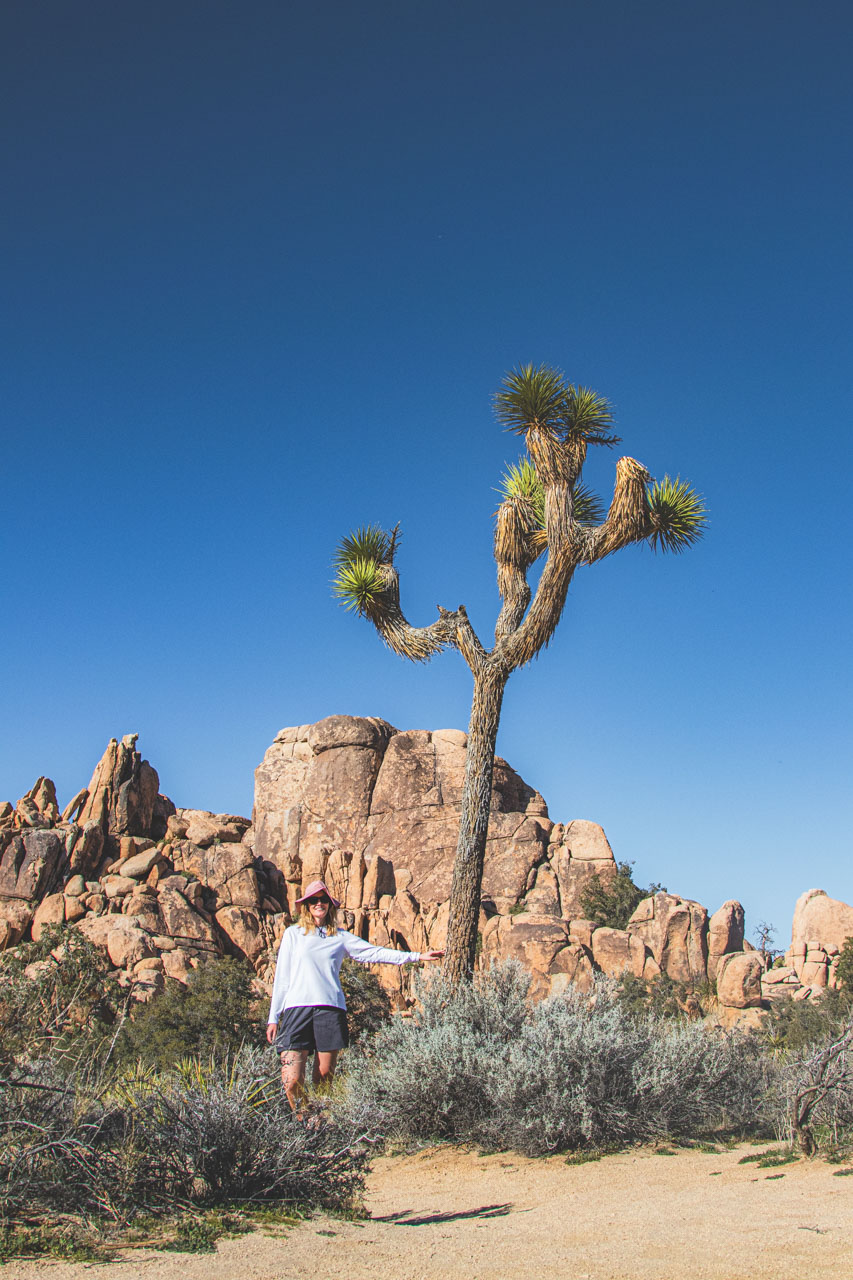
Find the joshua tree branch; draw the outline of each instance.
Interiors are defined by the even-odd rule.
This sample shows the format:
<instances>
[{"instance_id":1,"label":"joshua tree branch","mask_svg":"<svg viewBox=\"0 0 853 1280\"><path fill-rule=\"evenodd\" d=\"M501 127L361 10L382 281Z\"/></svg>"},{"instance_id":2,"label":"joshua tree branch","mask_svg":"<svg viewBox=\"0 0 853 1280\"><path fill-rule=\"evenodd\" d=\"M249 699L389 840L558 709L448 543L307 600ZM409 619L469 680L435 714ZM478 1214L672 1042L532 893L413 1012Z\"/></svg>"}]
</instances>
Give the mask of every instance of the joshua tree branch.
<instances>
[{"instance_id":1,"label":"joshua tree branch","mask_svg":"<svg viewBox=\"0 0 853 1280\"><path fill-rule=\"evenodd\" d=\"M532 603L524 620L514 633L498 643L495 652L499 653L509 671L530 661L549 641L560 621L570 583L577 564L576 558L569 547L563 546L549 553Z\"/></svg>"},{"instance_id":2,"label":"joshua tree branch","mask_svg":"<svg viewBox=\"0 0 853 1280\"><path fill-rule=\"evenodd\" d=\"M589 530L584 540L583 557L584 563L590 564L631 543L645 540L653 532L646 487L651 477L643 465L632 458L624 457L617 462L617 472L613 497L606 519L597 528Z\"/></svg>"},{"instance_id":3,"label":"joshua tree branch","mask_svg":"<svg viewBox=\"0 0 853 1280\"><path fill-rule=\"evenodd\" d=\"M522 620L531 598L531 590L524 571L514 566L507 565L500 568L499 581L503 602L495 627L495 637L496 643L516 631Z\"/></svg>"},{"instance_id":4,"label":"joshua tree branch","mask_svg":"<svg viewBox=\"0 0 853 1280\"><path fill-rule=\"evenodd\" d=\"M439 606L439 625L445 628L448 643L458 649L474 675L481 671L488 656L487 652L477 636L469 619L464 605L460 605L456 611L450 612Z\"/></svg>"}]
</instances>

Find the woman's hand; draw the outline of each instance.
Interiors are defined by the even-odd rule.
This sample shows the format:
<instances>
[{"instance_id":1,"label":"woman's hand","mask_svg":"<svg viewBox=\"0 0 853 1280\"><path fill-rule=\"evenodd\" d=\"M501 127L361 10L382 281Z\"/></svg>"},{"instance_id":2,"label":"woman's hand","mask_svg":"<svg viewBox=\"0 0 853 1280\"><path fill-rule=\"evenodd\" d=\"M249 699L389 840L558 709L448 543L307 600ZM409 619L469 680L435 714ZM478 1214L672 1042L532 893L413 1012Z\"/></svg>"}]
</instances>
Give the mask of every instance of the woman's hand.
<instances>
[{"instance_id":1,"label":"woman's hand","mask_svg":"<svg viewBox=\"0 0 853 1280\"><path fill-rule=\"evenodd\" d=\"M272 1044L276 1038L277 1032L277 1023L268 1023L266 1029L266 1038L268 1043Z\"/></svg>"},{"instance_id":2,"label":"woman's hand","mask_svg":"<svg viewBox=\"0 0 853 1280\"><path fill-rule=\"evenodd\" d=\"M444 956L446 952L442 949L432 949L428 951L420 953L420 962L435 962L441 960Z\"/></svg>"}]
</instances>

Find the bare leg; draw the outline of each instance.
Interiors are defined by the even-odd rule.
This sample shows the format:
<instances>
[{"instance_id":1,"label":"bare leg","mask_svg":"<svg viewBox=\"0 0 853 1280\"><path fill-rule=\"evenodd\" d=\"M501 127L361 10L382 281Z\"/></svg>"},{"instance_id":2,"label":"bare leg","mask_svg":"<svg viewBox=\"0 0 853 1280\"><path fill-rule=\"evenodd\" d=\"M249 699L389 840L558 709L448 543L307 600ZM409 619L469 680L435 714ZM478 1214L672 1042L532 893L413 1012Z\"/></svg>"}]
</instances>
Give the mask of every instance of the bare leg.
<instances>
[{"instance_id":1,"label":"bare leg","mask_svg":"<svg viewBox=\"0 0 853 1280\"><path fill-rule=\"evenodd\" d=\"M281 1070L282 1084L291 1107L295 1111L303 1102L305 1095L304 1085L308 1055L307 1051L290 1050L282 1052L281 1057L282 1066Z\"/></svg>"},{"instance_id":2,"label":"bare leg","mask_svg":"<svg viewBox=\"0 0 853 1280\"><path fill-rule=\"evenodd\" d=\"M334 1077L339 1051L323 1052L318 1051L315 1055L312 1076L312 1081L316 1089L325 1092L330 1087Z\"/></svg>"}]
</instances>

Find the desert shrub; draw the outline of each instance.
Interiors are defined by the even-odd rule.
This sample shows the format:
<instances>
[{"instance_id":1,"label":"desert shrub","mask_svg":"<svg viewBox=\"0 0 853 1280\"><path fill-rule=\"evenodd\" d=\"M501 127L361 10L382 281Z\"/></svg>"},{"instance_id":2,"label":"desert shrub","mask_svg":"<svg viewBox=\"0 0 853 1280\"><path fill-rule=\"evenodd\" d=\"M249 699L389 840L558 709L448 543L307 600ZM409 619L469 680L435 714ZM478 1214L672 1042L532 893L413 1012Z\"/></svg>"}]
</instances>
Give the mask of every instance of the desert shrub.
<instances>
[{"instance_id":1,"label":"desert shrub","mask_svg":"<svg viewBox=\"0 0 853 1280\"><path fill-rule=\"evenodd\" d=\"M685 984L676 982L664 973L648 982L627 971L616 980L615 995L629 1013L642 1017L650 1014L660 1018L683 1017L688 994Z\"/></svg>"},{"instance_id":2,"label":"desert shrub","mask_svg":"<svg viewBox=\"0 0 853 1280\"><path fill-rule=\"evenodd\" d=\"M853 1145L853 1018L848 1010L847 1021L826 1032L822 1040L779 1055L781 1066L776 1084L777 1128L780 1136L796 1142L803 1154L812 1155L821 1146L843 1147Z\"/></svg>"},{"instance_id":3,"label":"desert shrub","mask_svg":"<svg viewBox=\"0 0 853 1280\"><path fill-rule=\"evenodd\" d=\"M772 1048L786 1052L795 1053L816 1045L840 1033L848 1021L853 1005L853 990L843 989L826 989L818 1000L794 1000L790 996L774 999L764 1020L762 1034Z\"/></svg>"},{"instance_id":4,"label":"desert shrub","mask_svg":"<svg viewBox=\"0 0 853 1280\"><path fill-rule=\"evenodd\" d=\"M229 1060L185 1062L179 1070L162 1073L138 1068L95 1089L86 1077L59 1076L49 1062L35 1064L0 1091L0 1221L8 1223L36 1213L75 1213L127 1222L140 1214L171 1213L177 1207L274 1202L346 1210L360 1195L369 1148L358 1131L333 1119L314 1129L295 1121L270 1070L269 1054L245 1047Z\"/></svg>"},{"instance_id":5,"label":"desert shrub","mask_svg":"<svg viewBox=\"0 0 853 1280\"><path fill-rule=\"evenodd\" d=\"M45 929L39 941L26 943L0 955L0 1069L5 1069L17 1060L51 1054L70 1070L81 1060L90 1061L108 1050L117 1014L127 999L112 974L107 956L77 930L55 925Z\"/></svg>"},{"instance_id":6,"label":"desert shrub","mask_svg":"<svg viewBox=\"0 0 853 1280\"><path fill-rule=\"evenodd\" d=\"M422 991L420 1013L412 1020L397 1020L377 1035L349 1071L345 1106L380 1133L417 1141L442 1139L474 1142L491 1149L514 1149L530 1155L579 1148L598 1148L665 1136L697 1136L720 1127L745 1128L763 1117L762 1104L772 1063L755 1038L711 1032L702 1025L630 1012L616 995L613 982L599 981L592 1000L573 990L531 1006L527 1000L527 978L520 966L508 962L481 975L475 983L454 992L438 978Z\"/></svg>"},{"instance_id":7,"label":"desert shrub","mask_svg":"<svg viewBox=\"0 0 853 1280\"><path fill-rule=\"evenodd\" d=\"M139 1006L125 1023L116 1043L116 1057L123 1063L138 1061L165 1071L186 1056L221 1057L232 1054L244 1043L261 1044L263 1015L255 1008L251 984L254 973L247 963L231 957L216 957L191 972L186 985L169 979L164 991L144 1005Z\"/></svg>"},{"instance_id":8,"label":"desert shrub","mask_svg":"<svg viewBox=\"0 0 853 1280\"><path fill-rule=\"evenodd\" d=\"M392 1011L389 997L376 976L368 967L346 958L342 965L340 977L346 999L348 1024L351 1040L354 1044L372 1034L390 1020Z\"/></svg>"},{"instance_id":9,"label":"desert shrub","mask_svg":"<svg viewBox=\"0 0 853 1280\"><path fill-rule=\"evenodd\" d=\"M634 884L632 876L633 863L623 861L618 864L615 876L604 882L595 871L581 895L580 904L584 917L593 921L600 927L624 929L635 909L643 899L665 890L660 884L652 884L645 890Z\"/></svg>"}]
</instances>

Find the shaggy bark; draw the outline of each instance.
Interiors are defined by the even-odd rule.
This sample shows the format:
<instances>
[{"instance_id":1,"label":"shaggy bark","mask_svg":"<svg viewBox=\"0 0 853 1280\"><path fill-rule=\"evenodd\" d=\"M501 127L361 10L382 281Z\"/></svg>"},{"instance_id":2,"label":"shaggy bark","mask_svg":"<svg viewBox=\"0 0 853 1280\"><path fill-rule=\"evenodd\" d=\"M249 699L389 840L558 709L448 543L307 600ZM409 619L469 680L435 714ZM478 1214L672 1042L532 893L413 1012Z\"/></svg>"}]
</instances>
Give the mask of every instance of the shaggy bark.
<instances>
[{"instance_id":1,"label":"shaggy bark","mask_svg":"<svg viewBox=\"0 0 853 1280\"><path fill-rule=\"evenodd\" d=\"M483 868L489 819L495 751L503 694L508 675L497 664L489 663L475 679L461 808L460 827L451 889L445 972L455 985L472 974L474 969Z\"/></svg>"}]
</instances>

